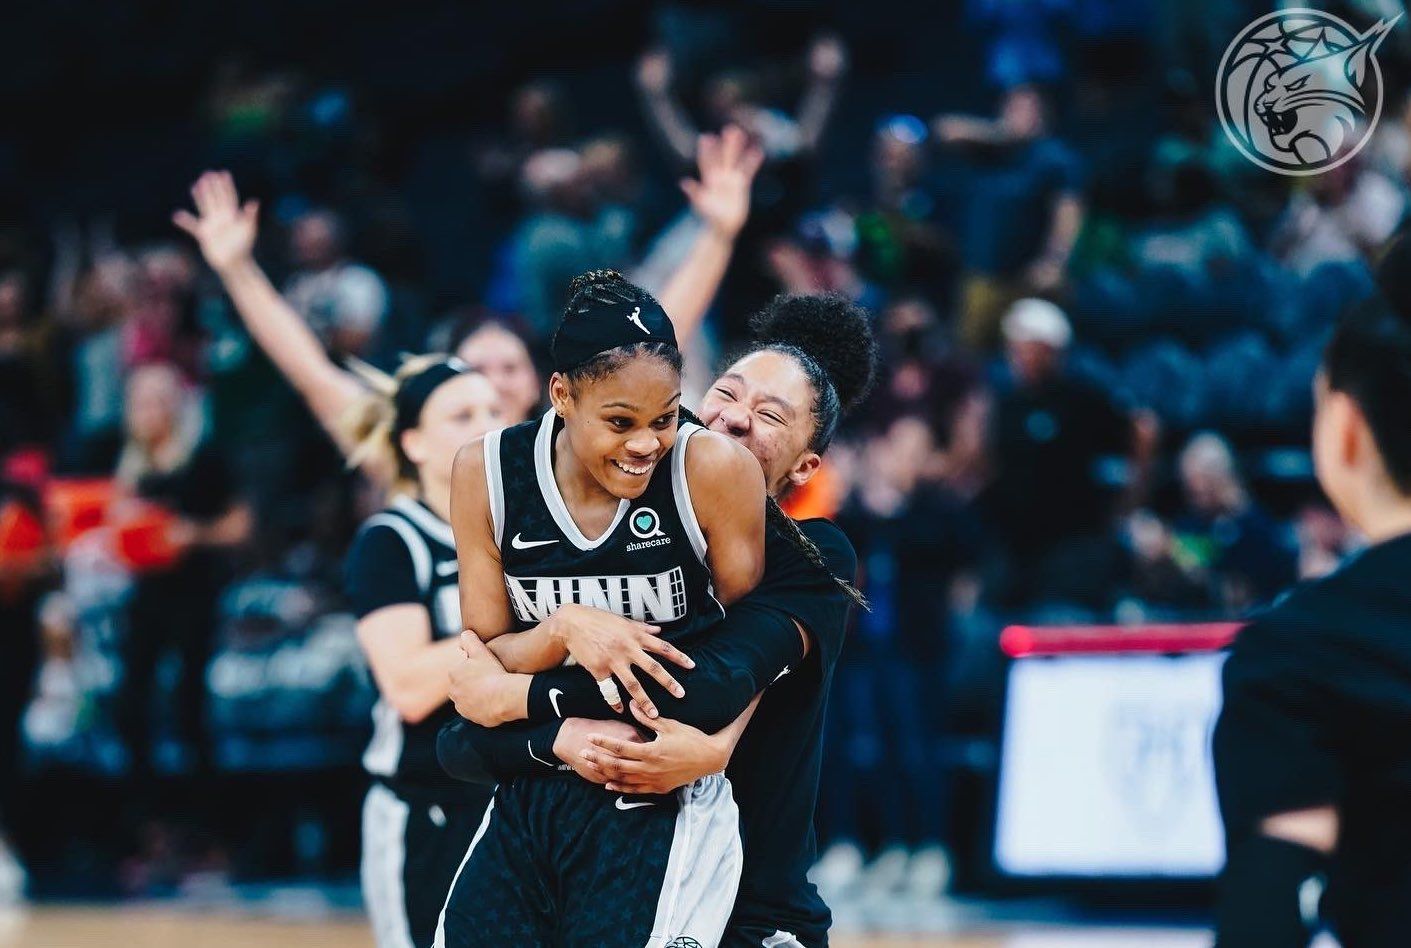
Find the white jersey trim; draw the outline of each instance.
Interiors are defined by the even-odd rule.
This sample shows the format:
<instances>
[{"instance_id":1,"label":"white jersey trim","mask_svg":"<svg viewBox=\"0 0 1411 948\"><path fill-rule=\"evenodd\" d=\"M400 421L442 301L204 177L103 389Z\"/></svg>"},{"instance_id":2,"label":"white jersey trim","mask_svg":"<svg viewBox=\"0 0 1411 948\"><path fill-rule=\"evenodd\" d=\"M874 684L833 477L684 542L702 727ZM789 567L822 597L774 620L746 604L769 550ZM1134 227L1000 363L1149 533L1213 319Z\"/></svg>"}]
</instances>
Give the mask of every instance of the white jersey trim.
<instances>
[{"instance_id":1,"label":"white jersey trim","mask_svg":"<svg viewBox=\"0 0 1411 948\"><path fill-rule=\"evenodd\" d=\"M433 538L454 549L454 536L450 524L410 497L403 495L396 498L390 506L400 512Z\"/></svg>"},{"instance_id":2,"label":"white jersey trim","mask_svg":"<svg viewBox=\"0 0 1411 948\"><path fill-rule=\"evenodd\" d=\"M466 864L486 832L491 820L497 797L492 797L479 826L453 877L442 909L439 915L432 948L446 948L446 936L445 932L446 916L450 901L455 897L456 888Z\"/></svg>"},{"instance_id":3,"label":"white jersey trim","mask_svg":"<svg viewBox=\"0 0 1411 948\"><path fill-rule=\"evenodd\" d=\"M415 577L419 589L424 596L430 588L432 580L432 556L425 538L406 520L385 511L368 518L364 523L363 530L378 525L384 525L394 529L403 540L411 558ZM393 507L405 514L395 501Z\"/></svg>"},{"instance_id":4,"label":"white jersey trim","mask_svg":"<svg viewBox=\"0 0 1411 948\"><path fill-rule=\"evenodd\" d=\"M373 735L362 757L363 768L370 774L383 777L394 777L403 749L403 733L401 717L392 705L380 696L372 709Z\"/></svg>"},{"instance_id":5,"label":"white jersey trim","mask_svg":"<svg viewBox=\"0 0 1411 948\"><path fill-rule=\"evenodd\" d=\"M365 798L362 815L362 853L360 863L360 876L364 903L378 948L414 948L407 912L403 876L406 855L405 836L410 806L380 784L373 784Z\"/></svg>"},{"instance_id":6,"label":"white jersey trim","mask_svg":"<svg viewBox=\"0 0 1411 948\"><path fill-rule=\"evenodd\" d=\"M554 478L552 458L552 447L555 413L551 408L543 417L535 443L535 466L538 483L545 503L556 524L572 544L579 549L586 551L598 548L614 533L630 507L630 502L625 499L620 500L617 512L612 522L599 537L591 540L585 536L573 519L564 501Z\"/></svg>"},{"instance_id":7,"label":"white jersey trim","mask_svg":"<svg viewBox=\"0 0 1411 948\"><path fill-rule=\"evenodd\" d=\"M743 863L743 853L739 830L739 813L729 780L721 773L706 776L677 791L679 803L673 838L652 929L646 948L666 948L678 939L688 937L703 945L719 945L734 907Z\"/></svg>"},{"instance_id":8,"label":"white jersey trim","mask_svg":"<svg viewBox=\"0 0 1411 948\"><path fill-rule=\"evenodd\" d=\"M505 519L503 477L500 456L500 441L503 428L485 434L483 445L486 483L496 547L502 546Z\"/></svg>"},{"instance_id":9,"label":"white jersey trim","mask_svg":"<svg viewBox=\"0 0 1411 948\"><path fill-rule=\"evenodd\" d=\"M693 435L703 430L699 425L685 424L680 427L672 454L671 469L674 499L679 517L684 526L691 545L699 561L704 565L709 566L707 558L708 544L698 521L691 498L686 470L686 453L688 444Z\"/></svg>"}]
</instances>

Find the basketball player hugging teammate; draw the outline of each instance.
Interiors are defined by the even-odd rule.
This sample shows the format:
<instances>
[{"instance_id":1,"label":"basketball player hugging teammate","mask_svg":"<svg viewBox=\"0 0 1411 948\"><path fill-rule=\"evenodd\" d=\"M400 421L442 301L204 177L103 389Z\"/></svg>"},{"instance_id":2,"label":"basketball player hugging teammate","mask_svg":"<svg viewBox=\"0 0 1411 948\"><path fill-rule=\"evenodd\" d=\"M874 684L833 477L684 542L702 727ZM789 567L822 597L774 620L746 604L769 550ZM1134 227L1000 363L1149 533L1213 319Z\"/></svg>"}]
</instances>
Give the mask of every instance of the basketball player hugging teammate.
<instances>
[{"instance_id":1,"label":"basketball player hugging teammate","mask_svg":"<svg viewBox=\"0 0 1411 948\"><path fill-rule=\"evenodd\" d=\"M692 784L699 777L725 770L738 803L745 862L732 917L723 938L702 928L655 931L669 946L825 948L832 916L806 875L817 853L812 821L821 773L823 710L851 611L861 598L845 577L856 575L856 553L838 527L822 517L796 523L769 504L765 575L753 592L728 608L725 620L676 644L691 657L665 656L677 665L667 675L651 652L652 638L633 620L582 606L563 607L538 628L558 637L581 665L525 675L506 671L476 636L462 635L466 659L453 673L450 693L460 717L441 729L437 756L451 776L488 785L540 779L570 767L587 785L604 783L624 808L637 808L642 794L667 793ZM876 347L868 312L839 296L779 296L751 319L752 343L719 375L700 405L701 424L746 446L763 469L770 494L779 498L812 479L845 414L863 400L875 377ZM595 681L610 675L631 689L635 698L628 714L610 710ZM476 880L461 876L452 897L469 898ZM605 936L601 944L635 944Z\"/></svg>"},{"instance_id":2,"label":"basketball player hugging teammate","mask_svg":"<svg viewBox=\"0 0 1411 948\"><path fill-rule=\"evenodd\" d=\"M461 571L462 614L466 623L512 671L535 671L561 664L568 655L553 637L531 632L566 604L590 606L628 616L660 634L659 654L680 658L668 642L720 621L724 606L747 594L759 580L764 568L765 488L760 465L744 446L695 424L678 424L681 358L670 319L650 295L609 270L576 278L552 347L551 409L542 418L487 435L459 452L452 477L452 519ZM741 866L738 811L723 773L699 779L679 794L628 800L576 779L571 772L560 779L522 780L501 786L463 863L437 929L436 945L654 945L656 933L697 931L716 941L731 912Z\"/></svg>"}]
</instances>

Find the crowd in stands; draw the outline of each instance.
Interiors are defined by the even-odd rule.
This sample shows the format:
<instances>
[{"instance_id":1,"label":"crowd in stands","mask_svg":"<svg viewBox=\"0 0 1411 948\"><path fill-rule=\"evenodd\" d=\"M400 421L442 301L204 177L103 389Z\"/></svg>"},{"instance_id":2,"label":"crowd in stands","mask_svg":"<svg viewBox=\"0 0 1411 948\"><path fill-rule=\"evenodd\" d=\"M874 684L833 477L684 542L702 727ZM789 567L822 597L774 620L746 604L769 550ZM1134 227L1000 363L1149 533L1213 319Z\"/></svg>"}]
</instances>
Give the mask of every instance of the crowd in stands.
<instances>
[{"instance_id":1,"label":"crowd in stands","mask_svg":"<svg viewBox=\"0 0 1411 948\"><path fill-rule=\"evenodd\" d=\"M776 293L841 293L873 311L883 352L882 381L797 509L836 517L857 547L871 611L858 615L833 692L820 825L826 851L818 871L830 894L940 894L980 815L968 778L995 739L1000 673L997 632L1008 621L1100 623L1240 617L1298 578L1329 571L1357 544L1318 496L1307 448L1313 374L1333 318L1371 290L1370 264L1403 223L1411 196L1411 102L1400 83L1411 51L1389 40L1381 57L1389 92L1377 137L1356 159L1313 179L1277 178L1244 161L1220 132L1210 87L1224 38L1261 10L1241 4L970 0L945 13L897 7L888 29L821 4L790 15L685 3L609 11L633 40L527 75L495 57L472 123L438 126L450 92L434 89L432 117L402 114L391 78L228 56L188 70L197 94L152 141L187 140L185 165L162 159L89 195L4 193L17 221L0 227L0 818L43 892L161 893L213 874L237 879L349 872L356 849L357 762L373 697L339 593L341 559L353 529L378 503L246 332L192 245L164 221L201 167L229 167L262 208L261 260L334 357L391 369L401 353L455 349L469 334L485 334L482 369L534 378L520 354L541 358L571 276L611 266L659 289L702 226L676 185L692 169L698 131L740 125L766 156L688 384L708 381L706 363L741 340L750 313ZM21 172L43 158L0 150L0 169ZM60 828L25 816L58 807L75 816ZM568 13L551 48L575 49ZM404 58L406 95L427 80ZM455 42L431 41L430 70Z\"/></svg>"}]
</instances>

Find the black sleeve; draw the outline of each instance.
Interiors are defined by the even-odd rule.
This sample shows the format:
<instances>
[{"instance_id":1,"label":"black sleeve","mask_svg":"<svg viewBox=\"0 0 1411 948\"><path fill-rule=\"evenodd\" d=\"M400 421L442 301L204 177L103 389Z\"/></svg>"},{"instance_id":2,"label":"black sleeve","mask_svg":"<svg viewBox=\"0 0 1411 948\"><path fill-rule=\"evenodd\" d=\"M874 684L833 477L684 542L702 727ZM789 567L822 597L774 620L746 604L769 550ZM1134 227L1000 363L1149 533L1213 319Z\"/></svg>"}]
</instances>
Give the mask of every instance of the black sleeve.
<instances>
[{"instance_id":1,"label":"black sleeve","mask_svg":"<svg viewBox=\"0 0 1411 948\"><path fill-rule=\"evenodd\" d=\"M557 720L539 723L519 722L488 728L457 716L442 726L437 736L436 751L441 767L451 777L468 782L493 785L520 776L540 776L546 773L571 769L553 755L553 746L563 722Z\"/></svg>"},{"instance_id":2,"label":"black sleeve","mask_svg":"<svg viewBox=\"0 0 1411 948\"><path fill-rule=\"evenodd\" d=\"M1337 698L1320 683L1333 658L1322 654L1317 631L1285 625L1279 609L1241 630L1223 670L1224 699L1213 742L1216 781L1222 816L1231 845L1255 832L1262 818L1282 812L1338 803L1343 794L1341 768L1334 751L1329 715L1334 712Z\"/></svg>"},{"instance_id":3,"label":"black sleeve","mask_svg":"<svg viewBox=\"0 0 1411 948\"><path fill-rule=\"evenodd\" d=\"M348 555L345 570L345 592L355 616L360 619L381 608L392 605L423 602L410 553L403 539L394 528L385 524L376 524L363 528L358 534Z\"/></svg>"},{"instance_id":4,"label":"black sleeve","mask_svg":"<svg viewBox=\"0 0 1411 948\"><path fill-rule=\"evenodd\" d=\"M787 560L790 569L768 591L771 604L793 616L806 629L819 653L826 672L833 667L841 652L853 603L844 589L827 574L857 583L858 561L854 547L842 530L830 520L817 518L800 522L800 529L818 548L828 569L828 574L792 550Z\"/></svg>"},{"instance_id":5,"label":"black sleeve","mask_svg":"<svg viewBox=\"0 0 1411 948\"><path fill-rule=\"evenodd\" d=\"M803 657L803 642L792 616L778 608L753 600L753 594L731 608L724 620L695 638L677 643L696 663L692 670L669 664L670 672L686 691L684 698L675 697L640 671L637 677L662 715L713 734L734 721L756 695ZM616 715L603 699L593 678L581 668L562 668L536 674L529 690L529 720L548 720L556 717L617 718L635 724L630 709Z\"/></svg>"},{"instance_id":6,"label":"black sleeve","mask_svg":"<svg viewBox=\"0 0 1411 948\"><path fill-rule=\"evenodd\" d=\"M1236 843L1230 850L1225 867L1220 877L1215 915L1216 948L1302 948L1310 942L1319 926L1318 905L1304 905L1304 886L1324 873L1328 860L1321 854L1292 842L1257 835Z\"/></svg>"}]
</instances>

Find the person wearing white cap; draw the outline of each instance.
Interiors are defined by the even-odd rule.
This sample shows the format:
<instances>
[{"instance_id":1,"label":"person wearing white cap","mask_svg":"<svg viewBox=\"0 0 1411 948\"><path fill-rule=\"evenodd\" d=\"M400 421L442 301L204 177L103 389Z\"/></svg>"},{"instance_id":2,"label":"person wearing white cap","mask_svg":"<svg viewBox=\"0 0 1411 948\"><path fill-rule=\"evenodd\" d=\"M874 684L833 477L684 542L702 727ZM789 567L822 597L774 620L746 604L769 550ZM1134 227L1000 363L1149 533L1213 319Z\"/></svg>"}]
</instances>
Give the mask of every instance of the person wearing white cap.
<instances>
[{"instance_id":1,"label":"person wearing white cap","mask_svg":"<svg viewBox=\"0 0 1411 948\"><path fill-rule=\"evenodd\" d=\"M991 429L991 451L997 473L987 492L987 505L1007 552L1010 566L1010 605L1021 607L1057 603L1100 610L1110 593L1109 568L1115 560L1107 523L1113 484L1108 474L1120 467L1106 462L1131 457L1134 444L1133 419L1113 404L1106 394L1064 372L1065 357L1073 338L1072 326L1063 311L1050 301L1030 298L1013 303L1000 323L1013 385L997 395Z\"/></svg>"},{"instance_id":2,"label":"person wearing white cap","mask_svg":"<svg viewBox=\"0 0 1411 948\"><path fill-rule=\"evenodd\" d=\"M1023 386L1032 386L1042 383L1058 371L1064 353L1072 340L1072 328L1062 309L1050 301L1034 298L1026 298L1015 302L1006 313L1001 324L1008 360L1017 383Z\"/></svg>"}]
</instances>

